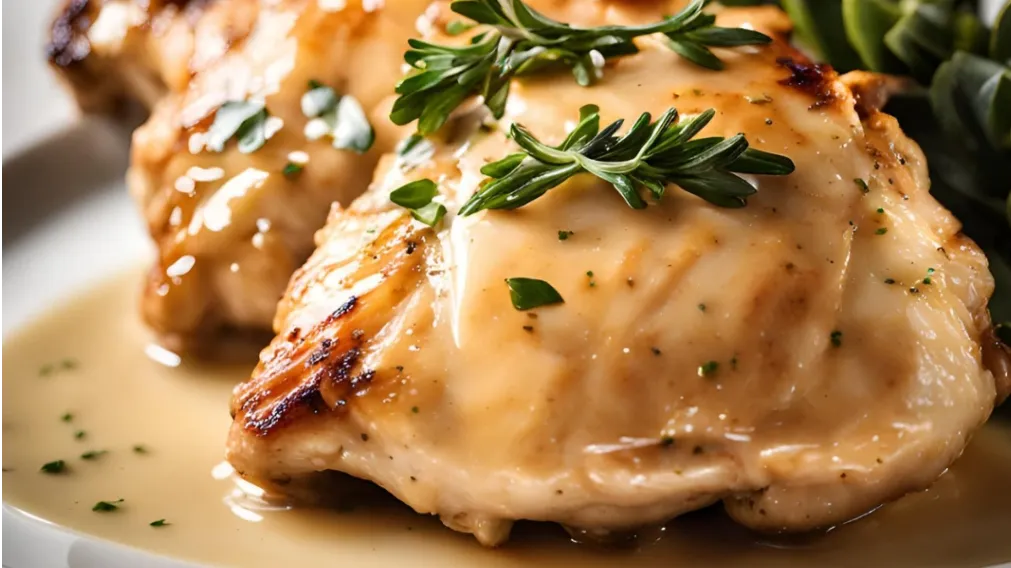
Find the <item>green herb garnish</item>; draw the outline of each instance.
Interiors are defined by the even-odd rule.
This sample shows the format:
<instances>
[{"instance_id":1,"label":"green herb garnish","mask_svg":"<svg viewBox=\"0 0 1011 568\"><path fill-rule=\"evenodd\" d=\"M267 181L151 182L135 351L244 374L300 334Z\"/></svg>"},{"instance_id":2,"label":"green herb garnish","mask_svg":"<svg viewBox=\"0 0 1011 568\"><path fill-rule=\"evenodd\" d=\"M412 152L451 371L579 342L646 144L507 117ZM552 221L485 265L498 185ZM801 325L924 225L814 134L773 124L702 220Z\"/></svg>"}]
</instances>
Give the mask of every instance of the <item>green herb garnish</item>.
<instances>
[{"instance_id":1,"label":"green herb garnish","mask_svg":"<svg viewBox=\"0 0 1011 568\"><path fill-rule=\"evenodd\" d=\"M82 430L78 430L74 432L74 438L79 440L84 438L86 435L86 431Z\"/></svg>"},{"instance_id":2,"label":"green herb garnish","mask_svg":"<svg viewBox=\"0 0 1011 568\"><path fill-rule=\"evenodd\" d=\"M445 32L447 35L454 36L460 35L474 28L476 24L466 22L459 20L454 20L445 25Z\"/></svg>"},{"instance_id":3,"label":"green herb garnish","mask_svg":"<svg viewBox=\"0 0 1011 568\"><path fill-rule=\"evenodd\" d=\"M563 241L568 240L568 238L574 235L574 231L565 231L562 230L558 231L558 239L559 241Z\"/></svg>"},{"instance_id":4,"label":"green herb garnish","mask_svg":"<svg viewBox=\"0 0 1011 568\"><path fill-rule=\"evenodd\" d=\"M167 519L160 519L158 520L152 521L152 522L148 524L152 527L161 527L169 525L169 523L165 520Z\"/></svg>"},{"instance_id":5,"label":"green herb garnish","mask_svg":"<svg viewBox=\"0 0 1011 568\"><path fill-rule=\"evenodd\" d=\"M143 445L137 444L139 445L134 445L132 449L133 452L139 454L144 454L148 453L148 449Z\"/></svg>"},{"instance_id":6,"label":"green herb garnish","mask_svg":"<svg viewBox=\"0 0 1011 568\"><path fill-rule=\"evenodd\" d=\"M522 311L553 304L564 303L562 296L548 283L542 280L527 278L510 278L505 281L510 291L510 298L515 309Z\"/></svg>"},{"instance_id":7,"label":"green herb garnish","mask_svg":"<svg viewBox=\"0 0 1011 568\"><path fill-rule=\"evenodd\" d=\"M416 220L433 228L443 217L447 211L443 204L432 201L438 193L438 189L435 183L427 179L420 179L404 185L390 193L390 200L394 203L408 209Z\"/></svg>"},{"instance_id":8,"label":"green herb garnish","mask_svg":"<svg viewBox=\"0 0 1011 568\"><path fill-rule=\"evenodd\" d=\"M711 376L716 373L719 367L719 363L716 361L709 361L704 363L698 367L697 373L699 377L706 377Z\"/></svg>"},{"instance_id":9,"label":"green herb garnish","mask_svg":"<svg viewBox=\"0 0 1011 568\"><path fill-rule=\"evenodd\" d=\"M71 413L69 412L65 412L61 417L61 421L66 422L71 422L75 416Z\"/></svg>"},{"instance_id":10,"label":"green herb garnish","mask_svg":"<svg viewBox=\"0 0 1011 568\"><path fill-rule=\"evenodd\" d=\"M43 465L40 469L40 471L49 474L56 474L64 472L66 468L65 460L54 460L56 461L49 462Z\"/></svg>"},{"instance_id":11,"label":"green herb garnish","mask_svg":"<svg viewBox=\"0 0 1011 568\"><path fill-rule=\"evenodd\" d=\"M240 153L250 153L256 151L266 143L265 123L268 116L267 110L262 102L244 101L230 101L225 103L216 111L214 119L206 135L206 147L212 151L217 152L223 151L225 144L233 137L237 139L237 147Z\"/></svg>"},{"instance_id":12,"label":"green herb garnish","mask_svg":"<svg viewBox=\"0 0 1011 568\"><path fill-rule=\"evenodd\" d=\"M292 162L288 162L284 167L281 172L284 177L291 180L296 178L300 175L304 168L304 165L298 163Z\"/></svg>"},{"instance_id":13,"label":"green herb garnish","mask_svg":"<svg viewBox=\"0 0 1011 568\"><path fill-rule=\"evenodd\" d=\"M769 43L772 39L756 31L739 28L714 27L715 17L702 12L705 0L693 0L677 14L659 22L638 26L606 26L591 28L579 28L551 19L528 6L521 0L457 0L450 5L453 11L479 24L490 26L488 30L477 35L465 46L443 46L415 39L408 40L410 47L403 59L417 71L402 80L395 89L399 96L394 105L389 119L401 126L418 119L418 132L428 134L438 130L445 122L452 111L471 95L480 95L495 119L503 116L511 81L514 77L534 73L550 67L568 67L579 85L587 86L599 77L605 59L638 53L633 38L661 33L668 47L693 63L713 69L722 69L722 63L707 47L731 47Z\"/></svg>"},{"instance_id":14,"label":"green herb garnish","mask_svg":"<svg viewBox=\"0 0 1011 568\"><path fill-rule=\"evenodd\" d=\"M745 136L694 138L716 115L712 109L685 120L680 120L676 109L670 108L654 123L649 113L643 113L623 137L614 135L624 122L620 119L600 130L598 107L589 104L580 109L580 121L562 143L554 147L543 144L522 126L512 124L512 139L525 151L487 165L481 171L493 178L468 200L460 210L462 217L487 209L514 209L529 203L575 175L589 173L610 183L630 207L639 209L647 207L639 191L644 187L656 200L662 197L668 184L677 184L683 189L721 207L742 207L756 188L733 173L785 175L794 171L794 163L787 157L751 149Z\"/></svg>"},{"instance_id":15,"label":"green herb garnish","mask_svg":"<svg viewBox=\"0 0 1011 568\"><path fill-rule=\"evenodd\" d=\"M91 450L80 455L81 459L88 460L94 460L107 453L107 450Z\"/></svg>"},{"instance_id":16,"label":"green herb garnish","mask_svg":"<svg viewBox=\"0 0 1011 568\"><path fill-rule=\"evenodd\" d=\"M870 189L866 181L860 178L854 178L854 182L858 187L862 193L869 193Z\"/></svg>"},{"instance_id":17,"label":"green herb garnish","mask_svg":"<svg viewBox=\"0 0 1011 568\"><path fill-rule=\"evenodd\" d=\"M101 512L109 512L117 510L119 507L118 505L125 501L122 498L115 501L99 501L92 507L92 511Z\"/></svg>"},{"instance_id":18,"label":"green herb garnish","mask_svg":"<svg viewBox=\"0 0 1011 568\"><path fill-rule=\"evenodd\" d=\"M317 81L309 81L309 89L301 98L301 110L306 117L321 121L325 127L325 132L333 139L333 148L350 150L360 153L366 152L373 144L375 137L374 131L360 103L351 95L338 96L332 88Z\"/></svg>"},{"instance_id":19,"label":"green herb garnish","mask_svg":"<svg viewBox=\"0 0 1011 568\"><path fill-rule=\"evenodd\" d=\"M843 332L837 330L833 330L830 335L830 341L833 347L841 347L842 344Z\"/></svg>"},{"instance_id":20,"label":"green herb garnish","mask_svg":"<svg viewBox=\"0 0 1011 568\"><path fill-rule=\"evenodd\" d=\"M884 227L883 227L876 229L876 230L874 234L877 235L883 235L887 233L888 229Z\"/></svg>"}]
</instances>

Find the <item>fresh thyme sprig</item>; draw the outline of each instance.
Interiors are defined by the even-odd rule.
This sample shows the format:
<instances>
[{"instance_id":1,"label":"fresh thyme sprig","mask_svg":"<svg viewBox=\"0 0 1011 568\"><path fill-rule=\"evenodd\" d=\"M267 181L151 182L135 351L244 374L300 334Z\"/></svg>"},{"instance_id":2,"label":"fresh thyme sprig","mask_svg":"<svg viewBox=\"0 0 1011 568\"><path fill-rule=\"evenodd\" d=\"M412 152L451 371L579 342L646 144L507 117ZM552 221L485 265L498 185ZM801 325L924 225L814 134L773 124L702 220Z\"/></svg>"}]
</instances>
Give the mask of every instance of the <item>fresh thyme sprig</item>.
<instances>
[{"instance_id":1,"label":"fresh thyme sprig","mask_svg":"<svg viewBox=\"0 0 1011 568\"><path fill-rule=\"evenodd\" d=\"M716 116L713 109L681 121L676 108L670 108L654 123L649 113L643 113L624 136L615 136L624 121L618 120L600 130L598 107L588 104L580 109L580 121L562 143L554 147L545 145L520 125L513 124L510 137L524 150L487 165L480 171L491 179L463 205L458 214L465 216L487 209L514 209L530 203L573 176L586 172L611 183L630 207L640 209L647 206L640 192L643 187L657 200L663 196L667 184L675 184L713 204L723 207L742 207L756 188L735 174L786 175L794 171L794 163L788 157L751 149L745 136L694 138Z\"/></svg>"},{"instance_id":2,"label":"fresh thyme sprig","mask_svg":"<svg viewBox=\"0 0 1011 568\"><path fill-rule=\"evenodd\" d=\"M578 28L549 18L529 7L521 0L457 0L450 5L454 12L491 28L473 37L467 46L443 46L415 39L409 40L410 49L404 54L405 61L417 70L397 84L396 91L400 96L395 102L390 117L394 123L402 126L418 119L418 133L429 134L439 129L453 110L469 96L479 94L495 118L502 118L512 77L533 73L552 66L570 67L578 85L587 86L599 77L605 59L638 53L633 38L663 33L663 42L681 56L698 65L713 69L722 69L722 63L707 47L731 47L770 43L769 37L751 29L714 27L715 17L702 12L706 0L693 0L680 12L659 22L637 26L604 26L592 28Z\"/></svg>"}]
</instances>

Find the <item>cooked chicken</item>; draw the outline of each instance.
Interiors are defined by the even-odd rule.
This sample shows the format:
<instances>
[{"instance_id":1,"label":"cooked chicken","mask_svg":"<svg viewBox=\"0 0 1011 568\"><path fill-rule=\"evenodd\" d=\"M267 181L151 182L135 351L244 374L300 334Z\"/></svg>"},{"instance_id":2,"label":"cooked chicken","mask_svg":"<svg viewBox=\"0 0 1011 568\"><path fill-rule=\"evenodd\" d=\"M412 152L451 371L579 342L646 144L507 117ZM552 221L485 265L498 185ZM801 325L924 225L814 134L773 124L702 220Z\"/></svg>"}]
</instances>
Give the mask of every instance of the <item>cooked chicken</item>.
<instances>
[{"instance_id":1,"label":"cooked chicken","mask_svg":"<svg viewBox=\"0 0 1011 568\"><path fill-rule=\"evenodd\" d=\"M128 181L158 248L158 259L149 274L142 305L145 320L171 344L194 344L223 327L268 329L277 303L293 271L304 262L313 249L312 234L323 225L331 202L348 203L365 189L378 158L395 144L382 111L370 117L377 130L375 143L368 153L335 148L330 137L311 134L301 101L313 80L356 99L368 114L391 91L399 75L406 38L415 33L415 20L426 4L410 0L386 8L374 2L329 3L312 0L289 0L282 2L264 2L253 17L248 37L193 76L186 89L160 100L147 123L135 132ZM254 151L242 150L233 139L216 152L208 132L225 102L262 102L269 116L265 121L266 143ZM208 10L227 11L232 0L223 0Z\"/></svg>"},{"instance_id":2,"label":"cooked chicken","mask_svg":"<svg viewBox=\"0 0 1011 568\"><path fill-rule=\"evenodd\" d=\"M597 103L607 119L661 112L672 103L689 115L713 106L719 113L706 131L714 136L745 132L756 147L792 157L798 170L787 178L756 178L759 190L744 209L720 209L676 188L645 210L630 210L608 185L589 175L578 176L522 209L452 217L482 179L478 168L514 150L501 131L487 133L458 116L432 160L412 170L391 155L381 166L370 191L347 208L335 207L310 260L293 277L275 320L276 335L250 379L235 390L228 459L246 478L280 488L327 469L374 481L421 513L438 514L448 526L494 546L506 539L514 519L552 520L596 535L656 523L722 500L729 514L749 528L803 530L851 520L885 502L929 485L956 458L1008 388L1008 351L992 338L985 304L993 288L985 257L960 233L958 222L929 195L925 159L892 118L857 102L832 70L810 65L781 39L789 23L776 8L723 10L719 21L781 35L771 47L724 53L727 71L710 73L643 41L643 52L608 66L601 84L580 89L565 72L516 83L504 120L523 123L544 141L559 142L578 106ZM388 200L390 190L422 176L437 180L451 212L438 231L420 224ZM521 313L512 307L504 279L519 276L545 279L559 290L566 303ZM561 20L627 22L663 14L625 11L618 4L598 14L562 14Z\"/></svg>"},{"instance_id":3,"label":"cooked chicken","mask_svg":"<svg viewBox=\"0 0 1011 568\"><path fill-rule=\"evenodd\" d=\"M219 59L234 45L245 38L255 21L259 8L259 0L66 0L52 25L50 43L47 49L50 62L69 83L82 109L87 111L110 110L125 99L137 100L150 108L168 92L179 92L186 88L192 75Z\"/></svg>"}]
</instances>

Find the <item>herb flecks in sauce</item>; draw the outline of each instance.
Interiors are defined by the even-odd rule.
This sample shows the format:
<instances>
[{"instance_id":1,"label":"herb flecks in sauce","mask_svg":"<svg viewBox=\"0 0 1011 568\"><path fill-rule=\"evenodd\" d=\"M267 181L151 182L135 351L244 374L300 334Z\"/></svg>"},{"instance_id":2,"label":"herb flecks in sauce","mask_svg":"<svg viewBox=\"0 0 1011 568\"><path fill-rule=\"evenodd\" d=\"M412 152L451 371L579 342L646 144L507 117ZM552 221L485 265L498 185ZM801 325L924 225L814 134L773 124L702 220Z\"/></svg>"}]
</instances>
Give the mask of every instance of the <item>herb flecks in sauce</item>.
<instances>
[{"instance_id":1,"label":"herb flecks in sauce","mask_svg":"<svg viewBox=\"0 0 1011 568\"><path fill-rule=\"evenodd\" d=\"M41 472L49 474L58 474L67 471L66 464L64 460L55 460L44 464L40 469Z\"/></svg>"},{"instance_id":2,"label":"herb flecks in sauce","mask_svg":"<svg viewBox=\"0 0 1011 568\"><path fill-rule=\"evenodd\" d=\"M554 304L564 303L564 300L555 288L545 281L531 278L510 278L505 280L510 292L510 297L513 307L518 310L523 311Z\"/></svg>"},{"instance_id":3,"label":"herb flecks in sauce","mask_svg":"<svg viewBox=\"0 0 1011 568\"><path fill-rule=\"evenodd\" d=\"M119 509L119 505L125 501L122 498L114 501L99 501L92 507L92 511L99 512L110 512Z\"/></svg>"}]
</instances>

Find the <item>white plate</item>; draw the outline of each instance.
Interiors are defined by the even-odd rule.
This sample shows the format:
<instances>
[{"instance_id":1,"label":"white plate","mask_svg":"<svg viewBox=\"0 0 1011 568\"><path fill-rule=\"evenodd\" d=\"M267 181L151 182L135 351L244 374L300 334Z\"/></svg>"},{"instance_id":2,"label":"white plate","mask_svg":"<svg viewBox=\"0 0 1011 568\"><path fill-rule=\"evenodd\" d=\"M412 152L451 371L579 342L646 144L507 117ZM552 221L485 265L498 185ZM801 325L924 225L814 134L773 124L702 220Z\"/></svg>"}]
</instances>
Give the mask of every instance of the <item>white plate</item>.
<instances>
[{"instance_id":1,"label":"white plate","mask_svg":"<svg viewBox=\"0 0 1011 568\"><path fill-rule=\"evenodd\" d=\"M148 238L124 188L123 175L127 164L128 132L125 127L97 119L78 120L71 101L45 66L42 50L55 0L6 2L7 16L3 23L3 96L8 100L3 112L3 176L10 182L3 219L3 281L7 293L3 303L2 331L4 339L55 303L115 273L143 262L150 253ZM151 566L158 568L176 568L190 565L69 531L5 506L3 510L3 566L11 568L70 568ZM991 0L990 9L995 12L1001 0Z\"/></svg>"}]
</instances>

